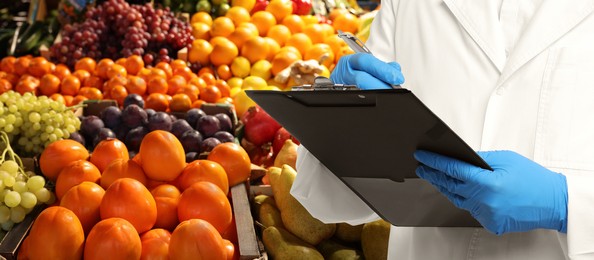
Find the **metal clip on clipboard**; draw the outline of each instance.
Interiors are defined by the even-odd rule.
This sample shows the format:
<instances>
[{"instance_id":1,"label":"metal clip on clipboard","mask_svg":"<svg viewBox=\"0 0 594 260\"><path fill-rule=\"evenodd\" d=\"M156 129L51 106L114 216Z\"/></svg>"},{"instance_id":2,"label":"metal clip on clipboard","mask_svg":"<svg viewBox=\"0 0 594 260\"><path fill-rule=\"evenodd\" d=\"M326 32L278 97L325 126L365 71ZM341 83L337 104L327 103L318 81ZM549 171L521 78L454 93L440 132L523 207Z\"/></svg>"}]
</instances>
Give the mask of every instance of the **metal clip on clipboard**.
<instances>
[{"instance_id":1,"label":"metal clip on clipboard","mask_svg":"<svg viewBox=\"0 0 594 260\"><path fill-rule=\"evenodd\" d=\"M355 36L349 33L344 33L343 31L339 30L338 31L338 37L339 37L344 41L345 41L348 46L356 53L367 53L373 55L371 52L365 45L362 41ZM401 88L401 86L399 85L391 85L393 89L394 88Z\"/></svg>"},{"instance_id":2,"label":"metal clip on clipboard","mask_svg":"<svg viewBox=\"0 0 594 260\"><path fill-rule=\"evenodd\" d=\"M319 76L314 79L314 83L310 85L311 84L308 84L300 86L292 87L291 91L307 91L328 90L359 90L358 86L353 85L335 84L333 83L331 79L321 76Z\"/></svg>"}]
</instances>

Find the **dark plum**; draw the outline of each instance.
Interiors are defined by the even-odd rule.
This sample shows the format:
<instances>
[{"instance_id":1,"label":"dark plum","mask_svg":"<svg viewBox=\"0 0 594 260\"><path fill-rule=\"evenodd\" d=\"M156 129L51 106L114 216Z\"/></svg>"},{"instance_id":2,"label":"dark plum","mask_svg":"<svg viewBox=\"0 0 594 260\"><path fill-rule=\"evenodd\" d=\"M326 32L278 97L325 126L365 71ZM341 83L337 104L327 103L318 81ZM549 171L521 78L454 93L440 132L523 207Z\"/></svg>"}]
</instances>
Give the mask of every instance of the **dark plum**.
<instances>
[{"instance_id":1,"label":"dark plum","mask_svg":"<svg viewBox=\"0 0 594 260\"><path fill-rule=\"evenodd\" d=\"M172 123L171 129L171 133L175 135L178 139L181 139L182 134L189 130L194 130L191 126L186 120L182 119L178 119Z\"/></svg>"},{"instance_id":2,"label":"dark plum","mask_svg":"<svg viewBox=\"0 0 594 260\"><path fill-rule=\"evenodd\" d=\"M78 132L74 132L70 134L69 139L76 141L80 143L84 146L85 146L85 138Z\"/></svg>"},{"instance_id":3,"label":"dark plum","mask_svg":"<svg viewBox=\"0 0 594 260\"><path fill-rule=\"evenodd\" d=\"M124 100L123 105L124 109L125 108L132 104L138 105L139 107L144 108L144 104L145 104L144 100L141 95L135 94L129 94L129 96L128 94Z\"/></svg>"},{"instance_id":4,"label":"dark plum","mask_svg":"<svg viewBox=\"0 0 594 260\"><path fill-rule=\"evenodd\" d=\"M116 134L116 138L120 140L125 140L125 138L130 129L124 125L122 124L117 127L112 129L112 131Z\"/></svg>"},{"instance_id":5,"label":"dark plum","mask_svg":"<svg viewBox=\"0 0 594 260\"><path fill-rule=\"evenodd\" d=\"M138 151L142 140L144 137L149 132L147 128L142 126L140 126L133 129L128 132L125 138L125 143L128 149L129 150L134 151Z\"/></svg>"},{"instance_id":6,"label":"dark plum","mask_svg":"<svg viewBox=\"0 0 594 260\"><path fill-rule=\"evenodd\" d=\"M81 123L81 125L80 129L82 134L88 138L92 138L98 133L100 129L105 127L105 126L102 120L98 117L93 115L90 115L85 117Z\"/></svg>"},{"instance_id":7,"label":"dark plum","mask_svg":"<svg viewBox=\"0 0 594 260\"><path fill-rule=\"evenodd\" d=\"M121 119L122 111L116 106L109 106L102 110L100 114L100 118L103 120L105 127L109 128L113 130L121 124Z\"/></svg>"},{"instance_id":8,"label":"dark plum","mask_svg":"<svg viewBox=\"0 0 594 260\"><path fill-rule=\"evenodd\" d=\"M220 130L230 132L230 134L233 128L233 123L231 119L227 114L223 113L219 113L214 116L220 121Z\"/></svg>"},{"instance_id":9,"label":"dark plum","mask_svg":"<svg viewBox=\"0 0 594 260\"><path fill-rule=\"evenodd\" d=\"M212 136L218 139L221 143L230 142L234 142L234 136L230 133L226 131L218 131Z\"/></svg>"},{"instance_id":10,"label":"dark plum","mask_svg":"<svg viewBox=\"0 0 594 260\"><path fill-rule=\"evenodd\" d=\"M206 115L206 113L202 110L198 108L193 108L189 110L188 110L185 117L186 121L193 127L196 128L199 117L200 118Z\"/></svg>"},{"instance_id":11,"label":"dark plum","mask_svg":"<svg viewBox=\"0 0 594 260\"><path fill-rule=\"evenodd\" d=\"M149 118L155 114L157 112L153 109L147 108L149 109L145 109L145 111L147 114L148 118Z\"/></svg>"},{"instance_id":12,"label":"dark plum","mask_svg":"<svg viewBox=\"0 0 594 260\"><path fill-rule=\"evenodd\" d=\"M139 126L142 126L148 123L148 116L146 111L137 105L133 104L125 108L122 112L122 120L124 124L125 125L129 128L135 128Z\"/></svg>"},{"instance_id":13,"label":"dark plum","mask_svg":"<svg viewBox=\"0 0 594 260\"><path fill-rule=\"evenodd\" d=\"M200 152L201 150L201 145L203 141L203 138L200 132L196 130L188 130L181 135L180 141L183 147L185 152Z\"/></svg>"},{"instance_id":14,"label":"dark plum","mask_svg":"<svg viewBox=\"0 0 594 260\"><path fill-rule=\"evenodd\" d=\"M93 139L93 147L94 147L101 141L110 138L116 138L116 134L110 129L108 128L101 128L98 133Z\"/></svg>"},{"instance_id":15,"label":"dark plum","mask_svg":"<svg viewBox=\"0 0 594 260\"><path fill-rule=\"evenodd\" d=\"M218 118L214 116L210 115L205 115L198 119L197 126L196 124L196 129L201 132L204 136L205 137L209 137L213 136L216 132L220 131L220 122Z\"/></svg>"},{"instance_id":16,"label":"dark plum","mask_svg":"<svg viewBox=\"0 0 594 260\"><path fill-rule=\"evenodd\" d=\"M159 130L170 131L172 127L172 122L171 118L168 113L162 112L156 112L155 115L151 116L148 121L148 127L150 131Z\"/></svg>"},{"instance_id":17,"label":"dark plum","mask_svg":"<svg viewBox=\"0 0 594 260\"><path fill-rule=\"evenodd\" d=\"M200 148L201 152L208 152L212 151L213 148L221 143L217 138L213 137L211 137L204 139Z\"/></svg>"},{"instance_id":18,"label":"dark plum","mask_svg":"<svg viewBox=\"0 0 594 260\"><path fill-rule=\"evenodd\" d=\"M195 160L198 155L198 153L196 152L188 152L190 153L186 153L186 163L189 163Z\"/></svg>"},{"instance_id":19,"label":"dark plum","mask_svg":"<svg viewBox=\"0 0 594 260\"><path fill-rule=\"evenodd\" d=\"M171 114L170 115L172 122L176 121L178 119L175 115Z\"/></svg>"}]
</instances>

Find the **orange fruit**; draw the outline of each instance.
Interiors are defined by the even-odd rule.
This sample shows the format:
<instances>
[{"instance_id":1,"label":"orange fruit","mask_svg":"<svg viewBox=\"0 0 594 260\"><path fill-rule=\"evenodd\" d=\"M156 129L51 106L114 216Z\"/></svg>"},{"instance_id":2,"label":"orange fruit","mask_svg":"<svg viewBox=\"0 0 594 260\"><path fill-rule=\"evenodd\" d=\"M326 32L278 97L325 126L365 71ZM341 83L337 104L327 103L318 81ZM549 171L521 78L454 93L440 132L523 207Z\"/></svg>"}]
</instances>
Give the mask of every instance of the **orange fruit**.
<instances>
[{"instance_id":1,"label":"orange fruit","mask_svg":"<svg viewBox=\"0 0 594 260\"><path fill-rule=\"evenodd\" d=\"M205 88L207 84L205 80L201 77L197 77L192 79L188 82L188 85L190 85L198 87L199 90Z\"/></svg>"},{"instance_id":2,"label":"orange fruit","mask_svg":"<svg viewBox=\"0 0 594 260\"><path fill-rule=\"evenodd\" d=\"M271 13L267 11L258 11L252 15L250 22L256 25L257 28L260 36L266 36L267 33L269 29L277 23L275 16Z\"/></svg>"},{"instance_id":3,"label":"orange fruit","mask_svg":"<svg viewBox=\"0 0 594 260\"><path fill-rule=\"evenodd\" d=\"M217 67L216 71L219 78L225 80L227 80L231 78L232 76L232 74L229 66L225 64Z\"/></svg>"},{"instance_id":4,"label":"orange fruit","mask_svg":"<svg viewBox=\"0 0 594 260\"><path fill-rule=\"evenodd\" d=\"M117 159L121 159L128 160L129 158L128 150L124 143L119 140L114 138L112 138L103 140L96 145L93 151L90 156L90 161L102 172L106 169L108 165Z\"/></svg>"},{"instance_id":5,"label":"orange fruit","mask_svg":"<svg viewBox=\"0 0 594 260\"><path fill-rule=\"evenodd\" d=\"M350 11L344 8L334 8L329 12L328 17L331 21L333 21L340 15L347 13Z\"/></svg>"},{"instance_id":6,"label":"orange fruit","mask_svg":"<svg viewBox=\"0 0 594 260\"><path fill-rule=\"evenodd\" d=\"M206 103L205 101L198 99L199 100L195 100L192 104L192 108L201 108L204 103Z\"/></svg>"},{"instance_id":7,"label":"orange fruit","mask_svg":"<svg viewBox=\"0 0 594 260\"><path fill-rule=\"evenodd\" d=\"M83 82L81 82L83 87L84 86L93 87L98 89L102 89L104 82L100 77L92 75Z\"/></svg>"},{"instance_id":8,"label":"orange fruit","mask_svg":"<svg viewBox=\"0 0 594 260\"><path fill-rule=\"evenodd\" d=\"M116 85L109 91L109 95L111 99L115 100L118 104L119 106L123 106L124 100L128 95L128 92L125 86L120 85Z\"/></svg>"},{"instance_id":9,"label":"orange fruit","mask_svg":"<svg viewBox=\"0 0 594 260\"><path fill-rule=\"evenodd\" d=\"M301 59L295 52L291 51L282 51L278 53L277 53L271 62L272 66L271 71L273 75L277 75L278 73L286 68L294 62Z\"/></svg>"},{"instance_id":10,"label":"orange fruit","mask_svg":"<svg viewBox=\"0 0 594 260\"><path fill-rule=\"evenodd\" d=\"M323 42L326 35L326 32L324 28L321 24L317 23L316 24L312 24L306 25L306 26L303 31L311 40L313 44L319 43Z\"/></svg>"},{"instance_id":11,"label":"orange fruit","mask_svg":"<svg viewBox=\"0 0 594 260\"><path fill-rule=\"evenodd\" d=\"M290 30L287 26L280 24L276 24L269 29L267 33L267 37L269 37L273 39L280 45L284 45L287 40L289 39L292 34Z\"/></svg>"},{"instance_id":12,"label":"orange fruit","mask_svg":"<svg viewBox=\"0 0 594 260\"><path fill-rule=\"evenodd\" d=\"M33 76L39 78L40 78L44 75L52 72L51 66L52 64L43 57L36 57L32 59L31 59L30 63L28 67L28 73Z\"/></svg>"},{"instance_id":13,"label":"orange fruit","mask_svg":"<svg viewBox=\"0 0 594 260\"><path fill-rule=\"evenodd\" d=\"M198 76L201 76L206 73L211 74L215 75L214 74L214 69L210 66L206 66L201 68L200 69L198 72Z\"/></svg>"},{"instance_id":14,"label":"orange fruit","mask_svg":"<svg viewBox=\"0 0 594 260\"><path fill-rule=\"evenodd\" d=\"M143 169L146 175L151 179L159 181L173 181L182 171L186 166L184 150L179 140L174 135L169 132L159 130L155 130L146 135L143 139L140 146L139 152L142 158L141 163Z\"/></svg>"},{"instance_id":15,"label":"orange fruit","mask_svg":"<svg viewBox=\"0 0 594 260\"><path fill-rule=\"evenodd\" d=\"M257 36L259 35L258 28L256 25L250 22L246 22L239 25L239 28L245 28L249 30L253 36Z\"/></svg>"},{"instance_id":16,"label":"orange fruit","mask_svg":"<svg viewBox=\"0 0 594 260\"><path fill-rule=\"evenodd\" d=\"M248 179L251 171L251 162L247 153L241 145L234 143L227 142L215 146L212 151L208 154L207 159L217 162L224 168L227 175L230 187L240 183Z\"/></svg>"},{"instance_id":17,"label":"orange fruit","mask_svg":"<svg viewBox=\"0 0 594 260\"><path fill-rule=\"evenodd\" d=\"M342 46L339 51L335 53L335 63L339 63L338 62L342 56L352 54L354 54L354 52L351 48L347 46Z\"/></svg>"},{"instance_id":18,"label":"orange fruit","mask_svg":"<svg viewBox=\"0 0 594 260\"><path fill-rule=\"evenodd\" d=\"M32 92L37 95L37 88L39 87L40 81L36 78L32 76L26 74L24 75L23 75L14 88L16 92L20 93L22 95L27 92Z\"/></svg>"},{"instance_id":19,"label":"orange fruit","mask_svg":"<svg viewBox=\"0 0 594 260\"><path fill-rule=\"evenodd\" d=\"M41 78L40 82L39 89L42 95L49 96L60 91L60 83L61 83L60 79L56 76L52 74L46 74Z\"/></svg>"},{"instance_id":20,"label":"orange fruit","mask_svg":"<svg viewBox=\"0 0 594 260\"><path fill-rule=\"evenodd\" d=\"M185 68L174 69L173 72L173 76L177 75L181 76L187 80L185 81L187 81L196 76L189 67L183 67Z\"/></svg>"},{"instance_id":21,"label":"orange fruit","mask_svg":"<svg viewBox=\"0 0 594 260\"><path fill-rule=\"evenodd\" d=\"M11 74L15 72L15 67L16 58L13 56L9 56L2 58L2 60L0 62L0 71L3 71L7 73L11 73Z\"/></svg>"},{"instance_id":22,"label":"orange fruit","mask_svg":"<svg viewBox=\"0 0 594 260\"><path fill-rule=\"evenodd\" d=\"M85 234L89 233L93 226L101 220L99 209L101 201L106 191L100 186L93 182L85 181L68 190L63 196L60 202L60 206L70 209L79 219L83 228Z\"/></svg>"},{"instance_id":23,"label":"orange fruit","mask_svg":"<svg viewBox=\"0 0 594 260\"><path fill-rule=\"evenodd\" d=\"M226 251L224 243L220 234L214 226L207 221L200 219L191 219L182 222L176 227L171 236L169 247L169 258L172 259L186 260L195 259L226 259Z\"/></svg>"},{"instance_id":24,"label":"orange fruit","mask_svg":"<svg viewBox=\"0 0 594 260\"><path fill-rule=\"evenodd\" d=\"M224 239L223 238L223 243L225 247L227 256L226 260L231 260L235 259L239 257L238 252L238 250L235 250L235 246L231 241Z\"/></svg>"},{"instance_id":25,"label":"orange fruit","mask_svg":"<svg viewBox=\"0 0 594 260\"><path fill-rule=\"evenodd\" d=\"M245 22L249 22L251 17L249 11L245 8L243 8L239 6L233 6L226 12L225 16L231 19L236 27Z\"/></svg>"},{"instance_id":26,"label":"orange fruit","mask_svg":"<svg viewBox=\"0 0 594 260\"><path fill-rule=\"evenodd\" d=\"M222 94L218 87L217 87L213 85L209 85L204 89L205 90L200 92L200 94L199 98L204 101L208 103L214 103L223 96L222 95Z\"/></svg>"},{"instance_id":27,"label":"orange fruit","mask_svg":"<svg viewBox=\"0 0 594 260\"><path fill-rule=\"evenodd\" d=\"M324 35L324 39L328 36L333 35L337 35L333 26L327 23L320 23L320 25L325 34Z\"/></svg>"},{"instance_id":28,"label":"orange fruit","mask_svg":"<svg viewBox=\"0 0 594 260\"><path fill-rule=\"evenodd\" d=\"M132 55L128 57L127 56L124 66L128 74L135 75L137 75L140 70L145 67L144 61L140 56L136 55Z\"/></svg>"},{"instance_id":29,"label":"orange fruit","mask_svg":"<svg viewBox=\"0 0 594 260\"><path fill-rule=\"evenodd\" d=\"M89 79L91 75L88 71L84 70L78 70L71 74L76 77L80 80L81 84L82 87L83 83Z\"/></svg>"},{"instance_id":30,"label":"orange fruit","mask_svg":"<svg viewBox=\"0 0 594 260\"><path fill-rule=\"evenodd\" d=\"M57 179L55 189L57 199L61 199L68 190L73 187L85 181L96 182L101 178L101 173L97 167L90 162L85 160L79 160L71 163L62 169Z\"/></svg>"},{"instance_id":31,"label":"orange fruit","mask_svg":"<svg viewBox=\"0 0 594 260\"><path fill-rule=\"evenodd\" d=\"M169 106L171 111L174 112L185 112L191 108L191 104L192 102L191 98L187 95L182 93L179 93L172 96L172 100Z\"/></svg>"},{"instance_id":32,"label":"orange fruit","mask_svg":"<svg viewBox=\"0 0 594 260\"><path fill-rule=\"evenodd\" d=\"M268 61L272 61L272 58L273 60L275 54L277 54L280 50L281 48L279 43L275 40L269 37L264 37L268 46L268 54L266 58Z\"/></svg>"},{"instance_id":33,"label":"orange fruit","mask_svg":"<svg viewBox=\"0 0 594 260\"><path fill-rule=\"evenodd\" d=\"M194 37L194 39L198 39L209 40L211 36L210 35L210 26L204 23L201 22L191 23L192 30L192 34Z\"/></svg>"},{"instance_id":34,"label":"orange fruit","mask_svg":"<svg viewBox=\"0 0 594 260\"><path fill-rule=\"evenodd\" d=\"M285 46L293 46L293 47L297 48L302 55L313 45L312 41L307 34L303 33L297 33L295 34L294 34L289 38L285 44Z\"/></svg>"},{"instance_id":35,"label":"orange fruit","mask_svg":"<svg viewBox=\"0 0 594 260\"><path fill-rule=\"evenodd\" d=\"M209 13L201 11L202 12L198 12L193 15L192 16L190 21L192 24L198 22L204 23L208 25L209 26L211 26L213 22L211 15Z\"/></svg>"},{"instance_id":36,"label":"orange fruit","mask_svg":"<svg viewBox=\"0 0 594 260\"><path fill-rule=\"evenodd\" d=\"M165 62L160 62L154 67L160 69L163 71L164 71L167 76L167 78L171 77L173 73L173 69L169 63ZM143 69L144 71L144 68ZM145 80L146 82L146 79Z\"/></svg>"},{"instance_id":37,"label":"orange fruit","mask_svg":"<svg viewBox=\"0 0 594 260\"><path fill-rule=\"evenodd\" d=\"M90 73L94 73L97 65L94 59L88 57L84 57L76 62L75 65L75 71L78 70L84 70Z\"/></svg>"},{"instance_id":38,"label":"orange fruit","mask_svg":"<svg viewBox=\"0 0 594 260\"><path fill-rule=\"evenodd\" d=\"M118 59L115 61L115 64L122 65L120 66L125 66L126 59L127 58L123 57Z\"/></svg>"},{"instance_id":39,"label":"orange fruit","mask_svg":"<svg viewBox=\"0 0 594 260\"><path fill-rule=\"evenodd\" d=\"M79 91L79 92L77 96L82 96L90 100L102 100L103 98L103 94L99 89L91 87L82 87Z\"/></svg>"},{"instance_id":40,"label":"orange fruit","mask_svg":"<svg viewBox=\"0 0 594 260\"><path fill-rule=\"evenodd\" d=\"M76 215L70 210L66 208L58 206L52 206L42 211L35 220L26 239L27 250L23 254L19 254L19 257L25 257L25 259L82 259L85 242L85 236L83 228Z\"/></svg>"},{"instance_id":41,"label":"orange fruit","mask_svg":"<svg viewBox=\"0 0 594 260\"><path fill-rule=\"evenodd\" d=\"M77 95L73 97L72 101L72 105L76 105L86 100L88 100L88 98L84 96L80 95Z\"/></svg>"},{"instance_id":42,"label":"orange fruit","mask_svg":"<svg viewBox=\"0 0 594 260\"><path fill-rule=\"evenodd\" d=\"M170 231L160 228L155 228L146 232L141 235L141 239L151 239L155 238L164 239L169 239L171 235ZM154 193L153 196L155 196Z\"/></svg>"},{"instance_id":43,"label":"orange fruit","mask_svg":"<svg viewBox=\"0 0 594 260\"><path fill-rule=\"evenodd\" d=\"M168 89L167 93L168 95L172 95L176 93L178 89L187 85L187 82L185 78L179 75L176 75L172 77L167 81L168 85Z\"/></svg>"},{"instance_id":44,"label":"orange fruit","mask_svg":"<svg viewBox=\"0 0 594 260\"><path fill-rule=\"evenodd\" d=\"M156 111L165 111L167 110L169 106L169 102L165 94L163 93L152 93L146 98L145 103L145 109L149 109L147 108L153 109Z\"/></svg>"},{"instance_id":45,"label":"orange fruit","mask_svg":"<svg viewBox=\"0 0 594 260\"><path fill-rule=\"evenodd\" d=\"M94 260L97 259L111 259L115 260L134 259L140 259L142 248L141 240L132 223L131 223L125 219L115 217L113 218L103 219L92 228L86 240L84 248L84 259Z\"/></svg>"},{"instance_id":46,"label":"orange fruit","mask_svg":"<svg viewBox=\"0 0 594 260\"><path fill-rule=\"evenodd\" d=\"M200 181L193 184L183 191L179 199L178 210L178 217L180 222L190 219L203 219L211 224L221 233L225 231L231 223L232 217L232 212L229 200L226 195L217 185L207 181Z\"/></svg>"},{"instance_id":47,"label":"orange fruit","mask_svg":"<svg viewBox=\"0 0 594 260\"><path fill-rule=\"evenodd\" d=\"M67 107L68 105L66 103L64 96L62 96L62 95L58 93L55 93L51 95L50 94L49 98L55 101L56 101L60 102L66 105Z\"/></svg>"},{"instance_id":48,"label":"orange fruit","mask_svg":"<svg viewBox=\"0 0 594 260\"><path fill-rule=\"evenodd\" d=\"M65 76L70 75L71 73L68 67L63 64L57 64L55 70L51 73L56 76L61 80L63 80Z\"/></svg>"},{"instance_id":49,"label":"orange fruit","mask_svg":"<svg viewBox=\"0 0 594 260\"><path fill-rule=\"evenodd\" d=\"M229 40L225 38L221 38L213 45L213 49L210 56L210 62L215 66L219 66L225 64L229 65L232 62L233 58L237 57L239 51L237 47L234 43Z\"/></svg>"},{"instance_id":50,"label":"orange fruit","mask_svg":"<svg viewBox=\"0 0 594 260\"><path fill-rule=\"evenodd\" d=\"M106 97L110 97L110 93L112 89L116 86L125 86L127 83L127 79L122 77L116 77L110 79L103 84L103 86L102 90L104 94Z\"/></svg>"},{"instance_id":51,"label":"orange fruit","mask_svg":"<svg viewBox=\"0 0 594 260\"><path fill-rule=\"evenodd\" d=\"M87 150L83 145L76 141L67 139L60 140L50 143L42 152L39 159L39 164L41 171L45 177L52 181L56 181L59 174L62 169L72 162L79 160L85 160L90 156Z\"/></svg>"},{"instance_id":52,"label":"orange fruit","mask_svg":"<svg viewBox=\"0 0 594 260\"><path fill-rule=\"evenodd\" d=\"M161 184L152 189L151 193L155 199L157 207L157 218L154 228L162 228L168 230L173 230L177 225L179 223L178 218L177 209L181 193L176 186L168 184Z\"/></svg>"},{"instance_id":53,"label":"orange fruit","mask_svg":"<svg viewBox=\"0 0 594 260\"><path fill-rule=\"evenodd\" d=\"M281 23L287 27L291 32L292 34L299 33L303 31L306 25L301 16L295 14L291 14L283 18L283 19Z\"/></svg>"},{"instance_id":54,"label":"orange fruit","mask_svg":"<svg viewBox=\"0 0 594 260\"><path fill-rule=\"evenodd\" d=\"M183 191L190 187L192 185L196 183L201 181L205 181L210 182L216 185L226 194L229 192L229 185L227 175L223 167L218 163L213 161L207 160L195 160L187 165L182 172L178 177L175 182L180 190Z\"/></svg>"},{"instance_id":55,"label":"orange fruit","mask_svg":"<svg viewBox=\"0 0 594 260\"><path fill-rule=\"evenodd\" d=\"M80 79L73 75L70 75L65 77L62 81L60 86L61 92L61 94L66 95L71 95L73 96L77 94L80 88L81 84Z\"/></svg>"},{"instance_id":56,"label":"orange fruit","mask_svg":"<svg viewBox=\"0 0 594 260\"><path fill-rule=\"evenodd\" d=\"M222 97L229 97L230 95L230 87L225 80L221 79L217 79L215 82L214 86L215 86L220 90Z\"/></svg>"},{"instance_id":57,"label":"orange fruit","mask_svg":"<svg viewBox=\"0 0 594 260\"><path fill-rule=\"evenodd\" d=\"M242 27L239 27L232 33L228 36L228 39L234 43L237 47L238 49L242 49L241 48L246 41L251 38L258 35L256 29L256 35L254 35L253 31L254 30L244 26L240 26Z\"/></svg>"},{"instance_id":58,"label":"orange fruit","mask_svg":"<svg viewBox=\"0 0 594 260\"><path fill-rule=\"evenodd\" d=\"M183 69L181 68L187 67L187 65L186 61L180 59L176 59L170 62L170 67L171 65L172 70L179 69Z\"/></svg>"},{"instance_id":59,"label":"orange fruit","mask_svg":"<svg viewBox=\"0 0 594 260\"><path fill-rule=\"evenodd\" d=\"M142 234L141 238L142 250L141 254L140 259L169 259L169 243L171 235L168 230L158 228L157 229L153 229ZM161 234L161 231L167 232L160 236L154 235L153 231L157 231Z\"/></svg>"},{"instance_id":60,"label":"orange fruit","mask_svg":"<svg viewBox=\"0 0 594 260\"><path fill-rule=\"evenodd\" d=\"M100 181L100 185L105 189L109 188L110 185L117 180L123 178L131 178L136 180L146 186L147 182L147 179L141 165L130 159L119 158L114 160L103 170L102 175Z\"/></svg>"},{"instance_id":61,"label":"orange fruit","mask_svg":"<svg viewBox=\"0 0 594 260\"><path fill-rule=\"evenodd\" d=\"M210 60L210 53L212 53L212 45L207 41L203 39L197 39L192 42L192 48L190 48L190 52L188 54L188 60L191 62L198 62L202 65L206 65L209 64Z\"/></svg>"},{"instance_id":62,"label":"orange fruit","mask_svg":"<svg viewBox=\"0 0 594 260\"><path fill-rule=\"evenodd\" d=\"M10 82L13 86L17 84L19 80L19 77L15 74L7 74L4 76L4 80L5 79Z\"/></svg>"},{"instance_id":63,"label":"orange fruit","mask_svg":"<svg viewBox=\"0 0 594 260\"><path fill-rule=\"evenodd\" d=\"M197 86L190 84L189 84L177 90L176 94L183 94L189 97L190 101L193 102L198 99L199 93L199 89ZM172 103L174 99L172 96ZM173 111L173 108L170 109Z\"/></svg>"},{"instance_id":64,"label":"orange fruit","mask_svg":"<svg viewBox=\"0 0 594 260\"><path fill-rule=\"evenodd\" d=\"M233 105L234 103L233 98L229 97L223 97L219 99L214 103L221 104L226 104Z\"/></svg>"},{"instance_id":65,"label":"orange fruit","mask_svg":"<svg viewBox=\"0 0 594 260\"><path fill-rule=\"evenodd\" d=\"M109 79L107 72L112 65L115 64L113 60L106 58L102 59L101 59L96 66L95 74L103 79Z\"/></svg>"},{"instance_id":66,"label":"orange fruit","mask_svg":"<svg viewBox=\"0 0 594 260\"><path fill-rule=\"evenodd\" d=\"M325 56L324 60L322 64L329 68L334 62L335 56L334 58L334 53L329 45L324 43L317 43L312 46L312 47L308 49L304 56L304 60L314 59L319 61Z\"/></svg>"},{"instance_id":67,"label":"orange fruit","mask_svg":"<svg viewBox=\"0 0 594 260\"><path fill-rule=\"evenodd\" d=\"M19 76L28 73L28 68L32 60L30 56L24 56L16 58L14 65L14 74L18 75Z\"/></svg>"},{"instance_id":68,"label":"orange fruit","mask_svg":"<svg viewBox=\"0 0 594 260\"><path fill-rule=\"evenodd\" d=\"M276 21L280 21L287 16L292 14L293 8L293 2L290 0L271 0L267 6L266 5L265 11L267 11L274 15Z\"/></svg>"},{"instance_id":69,"label":"orange fruit","mask_svg":"<svg viewBox=\"0 0 594 260\"><path fill-rule=\"evenodd\" d=\"M147 85L144 79L141 78L137 76L128 76L127 84L125 85L126 89L129 94L137 94L142 96L146 93L147 89Z\"/></svg>"},{"instance_id":70,"label":"orange fruit","mask_svg":"<svg viewBox=\"0 0 594 260\"><path fill-rule=\"evenodd\" d=\"M249 60L251 64L252 64L259 60L266 59L268 55L268 45L265 39L259 36L253 37L246 41L243 45L241 49L241 55Z\"/></svg>"},{"instance_id":71,"label":"orange fruit","mask_svg":"<svg viewBox=\"0 0 594 260\"><path fill-rule=\"evenodd\" d=\"M156 93L166 94L168 90L168 84L166 79L162 77L153 77L149 80L147 89L149 94Z\"/></svg>"},{"instance_id":72,"label":"orange fruit","mask_svg":"<svg viewBox=\"0 0 594 260\"><path fill-rule=\"evenodd\" d=\"M109 67L106 73L107 73L107 78L111 78L119 76L122 77L127 77L127 72L126 68L122 65L118 64L113 64L113 65Z\"/></svg>"},{"instance_id":73,"label":"orange fruit","mask_svg":"<svg viewBox=\"0 0 594 260\"><path fill-rule=\"evenodd\" d=\"M219 36L226 37L230 35L235 29L235 26L233 22L230 18L223 16L214 19L211 28L210 33L211 37L215 37Z\"/></svg>"},{"instance_id":74,"label":"orange fruit","mask_svg":"<svg viewBox=\"0 0 594 260\"><path fill-rule=\"evenodd\" d=\"M0 94L1 94L10 90L12 90L12 85L8 80L4 79L0 79Z\"/></svg>"},{"instance_id":75,"label":"orange fruit","mask_svg":"<svg viewBox=\"0 0 594 260\"><path fill-rule=\"evenodd\" d=\"M338 15L333 21L333 25L336 30L340 30L344 32L349 32L355 34L358 30L359 25L360 23L358 17L352 14L347 12L348 13L343 13Z\"/></svg>"},{"instance_id":76,"label":"orange fruit","mask_svg":"<svg viewBox=\"0 0 594 260\"><path fill-rule=\"evenodd\" d=\"M123 218L130 222L139 234L149 230L154 226L157 216L157 210L154 198L146 187L137 180L129 178L122 178L113 182L106 191L100 205L100 214L102 219L115 218Z\"/></svg>"},{"instance_id":77,"label":"orange fruit","mask_svg":"<svg viewBox=\"0 0 594 260\"><path fill-rule=\"evenodd\" d=\"M347 46L345 42L339 37L335 34L331 35L329 35L325 37L324 42L325 43L329 45L334 53L337 54L335 53L339 52L342 47Z\"/></svg>"}]
</instances>

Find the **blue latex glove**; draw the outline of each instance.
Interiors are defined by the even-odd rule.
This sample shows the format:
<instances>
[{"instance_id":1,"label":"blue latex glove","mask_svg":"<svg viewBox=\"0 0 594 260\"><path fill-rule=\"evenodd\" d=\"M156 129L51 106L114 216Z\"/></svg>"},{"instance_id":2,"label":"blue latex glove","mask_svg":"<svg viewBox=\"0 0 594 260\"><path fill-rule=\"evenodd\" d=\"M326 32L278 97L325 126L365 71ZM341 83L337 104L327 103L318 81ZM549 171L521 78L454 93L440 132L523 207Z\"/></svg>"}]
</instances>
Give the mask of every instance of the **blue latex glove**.
<instances>
[{"instance_id":1,"label":"blue latex glove","mask_svg":"<svg viewBox=\"0 0 594 260\"><path fill-rule=\"evenodd\" d=\"M339 61L331 74L330 78L334 83L341 84L356 85L361 89L391 89L390 84L397 85L404 83L404 78L399 64L395 62L386 63L367 53L357 53L355 54L343 56Z\"/></svg>"},{"instance_id":2,"label":"blue latex glove","mask_svg":"<svg viewBox=\"0 0 594 260\"><path fill-rule=\"evenodd\" d=\"M422 164L415 170L418 176L428 181L440 190L452 202L458 207L466 210L488 230L498 235L510 232L522 232L540 228L551 229L566 233L567 229L567 190L566 179L564 175L551 171L536 163L512 151L481 152L477 153L495 170L490 171L441 155L425 151L416 151L413 156Z\"/></svg>"}]
</instances>

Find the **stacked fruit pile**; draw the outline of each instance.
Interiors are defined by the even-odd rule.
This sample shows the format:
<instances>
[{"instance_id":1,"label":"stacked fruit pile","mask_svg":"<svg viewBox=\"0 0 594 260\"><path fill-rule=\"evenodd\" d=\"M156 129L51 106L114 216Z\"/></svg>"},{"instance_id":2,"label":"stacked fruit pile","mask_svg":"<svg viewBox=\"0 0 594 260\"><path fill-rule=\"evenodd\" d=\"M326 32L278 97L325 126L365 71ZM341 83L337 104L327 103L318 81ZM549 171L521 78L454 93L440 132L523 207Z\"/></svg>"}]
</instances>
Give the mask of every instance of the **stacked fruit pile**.
<instances>
[{"instance_id":1,"label":"stacked fruit pile","mask_svg":"<svg viewBox=\"0 0 594 260\"><path fill-rule=\"evenodd\" d=\"M250 161L244 149L236 143L225 143L214 148L205 159L186 164L183 146L172 133L156 130L146 135L141 142L139 152L134 158L130 159L125 145L116 139L108 139L100 142L91 154L80 144L71 140L56 141L46 148L40 158L40 167L43 174L56 183L56 193L59 205L44 210L35 221L19 252L19 257L38 259L80 259L84 253L84 259L103 259L124 256L128 259L163 257L173 259L230 259L237 256L237 236L231 206L227 196L230 187L245 181L250 175Z\"/></svg>"}]
</instances>

